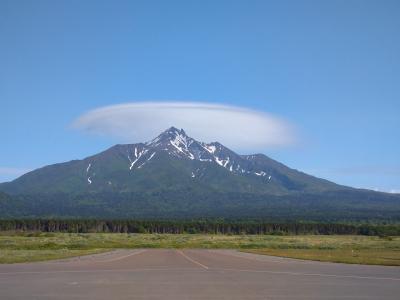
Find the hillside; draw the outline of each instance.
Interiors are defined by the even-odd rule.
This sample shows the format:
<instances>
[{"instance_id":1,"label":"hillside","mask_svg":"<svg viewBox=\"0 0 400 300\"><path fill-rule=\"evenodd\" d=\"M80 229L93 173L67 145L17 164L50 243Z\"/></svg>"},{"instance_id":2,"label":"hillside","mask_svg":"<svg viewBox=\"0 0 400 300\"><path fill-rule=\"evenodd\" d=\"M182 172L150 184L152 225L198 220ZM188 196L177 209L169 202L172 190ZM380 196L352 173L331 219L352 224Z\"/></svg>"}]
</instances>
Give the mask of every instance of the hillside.
<instances>
[{"instance_id":1,"label":"hillside","mask_svg":"<svg viewBox=\"0 0 400 300\"><path fill-rule=\"evenodd\" d=\"M12 215L30 216L133 217L137 218L146 217L257 217L306 219L375 219L386 218L395 219L400 217L400 196L355 189L339 185L292 169L262 154L240 155L217 142L207 143L197 141L189 136L182 130L171 127L149 142L136 144L116 145L103 152L83 159L47 166L28 173L10 182L0 184L0 190L6 193L0 203L1 207L0 218Z\"/></svg>"}]
</instances>

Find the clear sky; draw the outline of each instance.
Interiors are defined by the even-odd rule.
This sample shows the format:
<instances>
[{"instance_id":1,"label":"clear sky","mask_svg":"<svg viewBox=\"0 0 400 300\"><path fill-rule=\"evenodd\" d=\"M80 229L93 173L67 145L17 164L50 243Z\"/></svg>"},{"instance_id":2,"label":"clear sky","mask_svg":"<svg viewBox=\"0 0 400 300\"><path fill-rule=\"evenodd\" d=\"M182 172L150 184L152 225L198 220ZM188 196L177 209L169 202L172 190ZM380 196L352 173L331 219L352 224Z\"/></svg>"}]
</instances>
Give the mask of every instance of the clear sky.
<instances>
[{"instance_id":1,"label":"clear sky","mask_svg":"<svg viewBox=\"0 0 400 300\"><path fill-rule=\"evenodd\" d=\"M392 1L171 1L0 1L0 181L12 180L26 170L94 154L114 144L116 139L88 135L70 127L72 122L87 111L100 107L133 101L198 101L245 107L273 114L285 119L297 128L298 144L277 148L265 148L264 153L294 168L344 184L387 191L400 189L400 1Z\"/></svg>"}]
</instances>

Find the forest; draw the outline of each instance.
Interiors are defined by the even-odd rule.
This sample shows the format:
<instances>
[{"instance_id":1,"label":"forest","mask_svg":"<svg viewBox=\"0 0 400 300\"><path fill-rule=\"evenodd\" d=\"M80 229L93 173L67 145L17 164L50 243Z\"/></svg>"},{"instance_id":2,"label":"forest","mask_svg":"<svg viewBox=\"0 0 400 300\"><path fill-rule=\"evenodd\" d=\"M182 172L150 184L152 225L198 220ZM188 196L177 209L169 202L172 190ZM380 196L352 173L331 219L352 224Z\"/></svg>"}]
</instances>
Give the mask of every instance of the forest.
<instances>
[{"instance_id":1,"label":"forest","mask_svg":"<svg viewBox=\"0 0 400 300\"><path fill-rule=\"evenodd\" d=\"M81 233L154 233L161 234L165 233L174 234L228 234L235 235L246 234L295 235L304 235L308 234L319 235L358 235L381 236L400 236L400 224L357 224L323 223L281 222L271 222L259 220L225 220L221 219L201 220L124 220L120 219L110 220L86 219L9 219L7 220L0 220L0 231L18 231L25 232L29 231L48 232Z\"/></svg>"}]
</instances>

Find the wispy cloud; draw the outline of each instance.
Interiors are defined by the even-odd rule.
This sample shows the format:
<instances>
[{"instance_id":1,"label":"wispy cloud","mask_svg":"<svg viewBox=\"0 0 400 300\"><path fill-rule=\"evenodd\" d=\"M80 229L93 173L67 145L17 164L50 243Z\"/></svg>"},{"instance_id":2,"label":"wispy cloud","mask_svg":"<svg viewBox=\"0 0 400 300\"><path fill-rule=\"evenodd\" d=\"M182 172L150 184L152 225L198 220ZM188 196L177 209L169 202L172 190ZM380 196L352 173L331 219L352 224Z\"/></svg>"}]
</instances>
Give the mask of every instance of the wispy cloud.
<instances>
[{"instance_id":1,"label":"wispy cloud","mask_svg":"<svg viewBox=\"0 0 400 300\"><path fill-rule=\"evenodd\" d=\"M306 173L312 174L318 177L322 177L337 183L348 185L359 188L368 189L376 191L396 194L400 194L400 190L398 186L400 171L400 166L397 164L390 165L384 164L379 165L377 164L367 164L363 165L356 165L340 166L321 169L312 169L306 170Z\"/></svg>"},{"instance_id":2,"label":"wispy cloud","mask_svg":"<svg viewBox=\"0 0 400 300\"><path fill-rule=\"evenodd\" d=\"M7 176L17 176L22 175L30 171L31 171L31 169L23 168L4 167L0 167L0 175Z\"/></svg>"},{"instance_id":3,"label":"wispy cloud","mask_svg":"<svg viewBox=\"0 0 400 300\"><path fill-rule=\"evenodd\" d=\"M314 170L310 171L312 173L333 174L338 175L355 175L370 174L393 175L400 175L400 166L396 165L391 166L385 165L365 165L363 166L346 166L334 168L330 168Z\"/></svg>"},{"instance_id":4,"label":"wispy cloud","mask_svg":"<svg viewBox=\"0 0 400 300\"><path fill-rule=\"evenodd\" d=\"M295 143L295 131L292 125L287 121L274 115L245 108L225 105L195 102L135 102L98 108L84 114L74 121L73 126L86 132L116 137L122 142L141 142L146 141L154 137L164 130L171 126L182 128L192 137L206 142L217 141L238 150L261 150L269 147L286 146Z\"/></svg>"},{"instance_id":5,"label":"wispy cloud","mask_svg":"<svg viewBox=\"0 0 400 300\"><path fill-rule=\"evenodd\" d=\"M33 169L24 168L20 168L10 167L0 166L0 183L3 182L10 181L32 170Z\"/></svg>"},{"instance_id":6,"label":"wispy cloud","mask_svg":"<svg viewBox=\"0 0 400 300\"><path fill-rule=\"evenodd\" d=\"M375 187L373 188L368 188L371 190L378 192L384 192L394 194L400 194L400 189L384 189Z\"/></svg>"}]
</instances>

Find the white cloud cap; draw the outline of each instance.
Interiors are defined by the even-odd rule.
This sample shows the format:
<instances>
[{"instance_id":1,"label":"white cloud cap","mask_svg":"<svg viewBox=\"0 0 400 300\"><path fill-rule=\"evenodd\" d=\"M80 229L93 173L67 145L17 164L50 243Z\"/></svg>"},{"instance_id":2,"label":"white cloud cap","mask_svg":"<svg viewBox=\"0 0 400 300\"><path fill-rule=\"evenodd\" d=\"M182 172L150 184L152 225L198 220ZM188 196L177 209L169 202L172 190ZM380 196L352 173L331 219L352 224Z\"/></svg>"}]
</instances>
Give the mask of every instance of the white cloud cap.
<instances>
[{"instance_id":1,"label":"white cloud cap","mask_svg":"<svg viewBox=\"0 0 400 300\"><path fill-rule=\"evenodd\" d=\"M295 140L293 127L286 121L273 115L244 108L226 105L195 102L136 102L103 107L88 112L74 121L73 127L92 133L116 137L120 142L132 143L148 141L166 129L172 126L184 129L188 135L198 140L207 142L216 141L234 149L243 150L260 150L271 147L292 145Z\"/></svg>"}]
</instances>

